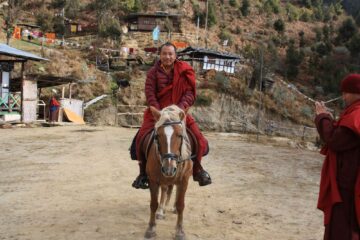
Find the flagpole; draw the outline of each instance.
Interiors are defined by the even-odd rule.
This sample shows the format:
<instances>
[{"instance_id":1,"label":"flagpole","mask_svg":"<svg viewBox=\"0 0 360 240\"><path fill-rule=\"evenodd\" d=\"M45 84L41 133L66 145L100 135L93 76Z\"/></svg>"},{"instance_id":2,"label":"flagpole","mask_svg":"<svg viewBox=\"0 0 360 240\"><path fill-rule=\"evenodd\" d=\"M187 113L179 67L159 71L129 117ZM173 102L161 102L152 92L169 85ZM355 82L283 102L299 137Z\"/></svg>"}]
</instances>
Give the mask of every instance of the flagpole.
<instances>
[{"instance_id":1,"label":"flagpole","mask_svg":"<svg viewBox=\"0 0 360 240\"><path fill-rule=\"evenodd\" d=\"M206 12L205 27L205 47L207 50L207 37L209 36L207 36L208 20L208 4L209 0L206 0Z\"/></svg>"}]
</instances>

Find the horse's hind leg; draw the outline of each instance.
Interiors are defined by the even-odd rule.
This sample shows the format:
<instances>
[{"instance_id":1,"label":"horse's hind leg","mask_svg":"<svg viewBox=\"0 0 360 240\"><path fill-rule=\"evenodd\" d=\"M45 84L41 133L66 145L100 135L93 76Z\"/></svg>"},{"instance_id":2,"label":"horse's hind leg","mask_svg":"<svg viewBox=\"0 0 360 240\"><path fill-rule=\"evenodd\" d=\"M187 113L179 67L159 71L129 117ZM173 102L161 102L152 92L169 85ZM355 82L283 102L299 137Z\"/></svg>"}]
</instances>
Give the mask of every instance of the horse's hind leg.
<instances>
[{"instance_id":1,"label":"horse's hind leg","mask_svg":"<svg viewBox=\"0 0 360 240\"><path fill-rule=\"evenodd\" d=\"M160 200L160 204L157 210L156 215L156 219L165 219L165 198L167 195L168 189L169 187L165 185L161 186L161 193ZM168 201L169 200L166 200L166 204Z\"/></svg>"},{"instance_id":2,"label":"horse's hind leg","mask_svg":"<svg viewBox=\"0 0 360 240\"><path fill-rule=\"evenodd\" d=\"M158 199L159 185L150 182L149 187L150 187L151 199L150 207L151 211L150 216L149 225L145 233L144 238L145 239L153 239L156 235L156 226L155 213L158 207Z\"/></svg>"},{"instance_id":3,"label":"horse's hind leg","mask_svg":"<svg viewBox=\"0 0 360 240\"><path fill-rule=\"evenodd\" d=\"M165 204L166 208L167 207L170 201L174 185L169 185L166 193L167 194L167 198Z\"/></svg>"}]
</instances>

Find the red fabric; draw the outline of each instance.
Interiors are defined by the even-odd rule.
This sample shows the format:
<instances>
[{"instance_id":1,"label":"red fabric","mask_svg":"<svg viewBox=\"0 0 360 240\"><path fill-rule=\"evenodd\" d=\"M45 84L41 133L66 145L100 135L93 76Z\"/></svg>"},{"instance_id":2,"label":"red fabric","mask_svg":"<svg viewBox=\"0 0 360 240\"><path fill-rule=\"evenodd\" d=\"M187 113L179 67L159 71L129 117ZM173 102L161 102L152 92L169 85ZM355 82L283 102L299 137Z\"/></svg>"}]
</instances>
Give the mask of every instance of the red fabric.
<instances>
[{"instance_id":1,"label":"red fabric","mask_svg":"<svg viewBox=\"0 0 360 240\"><path fill-rule=\"evenodd\" d=\"M173 104L177 105L184 110L192 106L195 100L196 92L196 85L195 73L191 66L185 62L176 60L174 64L173 72L166 74L161 67L160 61L148 72L145 87L145 92L148 105L156 108L160 110ZM141 142L145 135L153 129L155 124L155 121L149 108L145 110L143 122L136 140L137 151L137 155L140 161L141 152L140 150ZM199 145L198 161L200 161L202 156L206 149L207 145L207 141L201 133L195 121L190 114L187 114L186 120L186 124L189 129L192 130L198 141Z\"/></svg>"},{"instance_id":2,"label":"red fabric","mask_svg":"<svg viewBox=\"0 0 360 240\"><path fill-rule=\"evenodd\" d=\"M337 165L336 153L326 146L321 150L321 154L326 155L321 174L320 189L318 201L318 208L324 212L324 224L326 225L330 223L332 209L334 204L342 201L336 181ZM360 101L357 101L345 109L341 115L339 119L335 124L335 126L341 126L349 128L353 131L360 136ZM356 211L358 222L360 222L360 176L358 173L355 189L355 201Z\"/></svg>"},{"instance_id":3,"label":"red fabric","mask_svg":"<svg viewBox=\"0 0 360 240\"><path fill-rule=\"evenodd\" d=\"M360 74L351 74L342 80L341 85L341 92L352 93L356 93L360 94Z\"/></svg>"},{"instance_id":4,"label":"red fabric","mask_svg":"<svg viewBox=\"0 0 360 240\"><path fill-rule=\"evenodd\" d=\"M50 106L60 106L60 104L56 99L55 97L52 97L50 101Z\"/></svg>"}]
</instances>

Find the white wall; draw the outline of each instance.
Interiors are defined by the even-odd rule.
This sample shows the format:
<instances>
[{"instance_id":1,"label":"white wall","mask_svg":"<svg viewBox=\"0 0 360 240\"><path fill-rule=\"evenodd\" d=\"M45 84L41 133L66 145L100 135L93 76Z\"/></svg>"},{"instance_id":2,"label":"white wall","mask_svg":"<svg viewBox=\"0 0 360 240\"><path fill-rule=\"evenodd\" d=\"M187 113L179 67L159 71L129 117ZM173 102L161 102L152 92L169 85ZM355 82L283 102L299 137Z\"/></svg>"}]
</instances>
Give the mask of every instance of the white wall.
<instances>
[{"instance_id":1,"label":"white wall","mask_svg":"<svg viewBox=\"0 0 360 240\"><path fill-rule=\"evenodd\" d=\"M35 81L31 81L24 79L22 83L22 120L24 123L33 122L37 120L37 100L38 102L37 95L37 82Z\"/></svg>"}]
</instances>

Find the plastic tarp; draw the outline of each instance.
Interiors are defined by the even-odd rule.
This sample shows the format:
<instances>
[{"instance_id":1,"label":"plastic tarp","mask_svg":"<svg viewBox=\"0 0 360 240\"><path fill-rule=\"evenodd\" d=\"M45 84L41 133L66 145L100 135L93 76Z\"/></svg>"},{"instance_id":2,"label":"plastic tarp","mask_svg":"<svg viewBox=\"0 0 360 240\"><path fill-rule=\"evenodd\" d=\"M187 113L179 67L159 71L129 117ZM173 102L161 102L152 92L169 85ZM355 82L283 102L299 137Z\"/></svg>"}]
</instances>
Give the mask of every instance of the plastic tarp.
<instances>
[{"instance_id":1,"label":"plastic tarp","mask_svg":"<svg viewBox=\"0 0 360 240\"><path fill-rule=\"evenodd\" d=\"M82 117L70 110L66 108L63 109L63 110L66 117L70 122L73 122L79 124L85 124L85 123Z\"/></svg>"}]
</instances>

